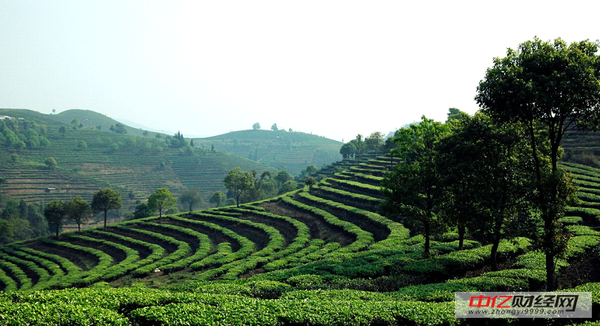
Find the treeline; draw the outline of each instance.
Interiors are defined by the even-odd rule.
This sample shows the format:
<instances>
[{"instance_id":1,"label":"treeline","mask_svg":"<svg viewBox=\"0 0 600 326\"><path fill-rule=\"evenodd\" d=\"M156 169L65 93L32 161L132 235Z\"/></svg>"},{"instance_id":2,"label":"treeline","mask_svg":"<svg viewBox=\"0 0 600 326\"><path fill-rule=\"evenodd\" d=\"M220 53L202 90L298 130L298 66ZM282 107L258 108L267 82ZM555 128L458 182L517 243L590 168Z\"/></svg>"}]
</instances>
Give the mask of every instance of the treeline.
<instances>
[{"instance_id":1,"label":"treeline","mask_svg":"<svg viewBox=\"0 0 600 326\"><path fill-rule=\"evenodd\" d=\"M371 135L365 138L360 134L357 135L356 138L343 145L340 149L340 154L345 158L354 158L359 159L361 155L365 154L370 152L376 155L383 152L384 153L388 152L394 147L393 142L391 138L384 139L384 138L381 132L373 132Z\"/></svg>"},{"instance_id":2,"label":"treeline","mask_svg":"<svg viewBox=\"0 0 600 326\"><path fill-rule=\"evenodd\" d=\"M384 179L385 210L421 227L425 236L424 255L429 256L429 238L434 231L446 224L456 227L462 238L467 231L490 241L496 249L499 238L510 237L513 232L524 232L534 240L545 255L546 269L546 289L551 291L556 289L556 261L565 251L569 237L560 220L565 214L566 208L577 203L576 188L570 174L558 163L562 153L561 142L567 130L575 128L582 130L597 130L600 124L600 58L597 54L600 43L585 41L568 44L560 39L548 43L535 38L519 45L518 50L508 49L506 58L495 58L493 67L487 70L484 78L479 84L475 99L482 109L473 117L451 110L447 124L423 118L421 122L399 130L394 138L397 147L392 151L401 161Z\"/></svg>"},{"instance_id":3,"label":"treeline","mask_svg":"<svg viewBox=\"0 0 600 326\"><path fill-rule=\"evenodd\" d=\"M49 234L49 230L48 225L44 217L42 205L38 204L27 204L24 200L19 201L0 195L0 244L4 244L36 237L45 236Z\"/></svg>"},{"instance_id":4,"label":"treeline","mask_svg":"<svg viewBox=\"0 0 600 326\"><path fill-rule=\"evenodd\" d=\"M8 117L3 117L0 121L0 145L4 147L19 150L27 148L29 149L44 148L50 145L50 141L46 138L47 134L47 126L24 120Z\"/></svg>"},{"instance_id":5,"label":"treeline","mask_svg":"<svg viewBox=\"0 0 600 326\"><path fill-rule=\"evenodd\" d=\"M230 170L224 180L224 184L227 190L226 194L220 191L214 193L208 201L218 207L225 205L239 205L243 203L256 201L273 197L291 191L301 188L306 184L310 185L316 183L316 177L318 169L315 165L310 165L303 169L298 176L294 177L285 170L281 170L276 173L266 171L260 174L254 170L250 172L245 171L238 167Z\"/></svg>"}]
</instances>

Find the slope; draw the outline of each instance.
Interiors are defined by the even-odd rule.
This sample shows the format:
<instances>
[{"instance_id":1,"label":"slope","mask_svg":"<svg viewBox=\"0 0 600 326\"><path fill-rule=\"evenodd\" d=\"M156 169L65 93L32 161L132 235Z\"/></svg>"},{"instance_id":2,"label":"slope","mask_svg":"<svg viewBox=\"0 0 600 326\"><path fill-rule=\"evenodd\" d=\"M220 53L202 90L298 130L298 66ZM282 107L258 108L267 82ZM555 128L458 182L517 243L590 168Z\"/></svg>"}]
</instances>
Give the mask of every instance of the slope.
<instances>
[{"instance_id":1,"label":"slope","mask_svg":"<svg viewBox=\"0 0 600 326\"><path fill-rule=\"evenodd\" d=\"M318 167L338 161L342 158L339 152L342 143L326 138L300 132L289 132L282 130L275 131L259 130L243 130L206 138L194 139L194 143L197 147L212 148L221 151L225 151L243 157L280 169L286 170L293 175L299 174L306 166L313 164Z\"/></svg>"}]
</instances>

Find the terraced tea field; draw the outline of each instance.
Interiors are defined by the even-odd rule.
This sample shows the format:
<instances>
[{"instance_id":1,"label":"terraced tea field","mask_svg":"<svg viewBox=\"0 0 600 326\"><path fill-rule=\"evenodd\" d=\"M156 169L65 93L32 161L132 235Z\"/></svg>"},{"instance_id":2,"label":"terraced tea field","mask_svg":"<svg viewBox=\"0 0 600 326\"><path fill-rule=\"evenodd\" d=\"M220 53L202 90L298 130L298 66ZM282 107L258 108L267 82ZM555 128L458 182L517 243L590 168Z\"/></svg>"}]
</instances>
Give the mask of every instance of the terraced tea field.
<instances>
[{"instance_id":1,"label":"terraced tea field","mask_svg":"<svg viewBox=\"0 0 600 326\"><path fill-rule=\"evenodd\" d=\"M502 242L499 249L500 271L491 271L487 267L491 246L467 239L464 250L458 251L457 235L450 232L432 241L433 258L422 259L423 237L410 232L402 223L377 213L376 207L381 200L379 184L390 163L389 158L376 158L359 164L342 165L344 170L330 175L317 185L261 202L163 217L153 217L110 225L106 230L96 229L61 235L60 239L39 239L0 247L0 324L27 324L82 325L87 324L144 325L427 325L474 324L470 321L454 319L454 291L483 291L542 290L545 280L544 254L535 250L530 239L517 238ZM594 292L594 321L600 319L600 259L598 248L600 241L600 170L567 162L581 188L582 206L570 209L563 221L572 232L566 256L558 262L561 289ZM529 324L532 320L514 320L516 324ZM569 320L570 325L584 320Z\"/></svg>"}]
</instances>

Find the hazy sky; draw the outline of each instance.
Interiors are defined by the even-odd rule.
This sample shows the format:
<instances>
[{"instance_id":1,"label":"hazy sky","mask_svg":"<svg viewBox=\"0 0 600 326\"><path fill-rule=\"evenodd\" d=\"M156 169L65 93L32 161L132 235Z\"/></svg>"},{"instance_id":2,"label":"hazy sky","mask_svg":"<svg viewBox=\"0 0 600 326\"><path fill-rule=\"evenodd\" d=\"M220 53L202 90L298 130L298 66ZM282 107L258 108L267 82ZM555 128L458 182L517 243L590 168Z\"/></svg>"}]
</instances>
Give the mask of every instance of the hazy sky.
<instances>
[{"instance_id":1,"label":"hazy sky","mask_svg":"<svg viewBox=\"0 0 600 326\"><path fill-rule=\"evenodd\" d=\"M0 0L0 107L33 109L45 113L70 109L90 109L119 120L133 121L151 128L173 132L180 131L186 136L210 136L250 128L258 121L265 130L275 123L281 128L312 133L341 141L378 131L386 134L425 115L442 122L451 106L473 114L477 109L474 99L477 85L496 56L505 56L506 50L536 36L546 41L560 37L568 42L600 39L600 1L456 1L306 1L120 1Z\"/></svg>"}]
</instances>

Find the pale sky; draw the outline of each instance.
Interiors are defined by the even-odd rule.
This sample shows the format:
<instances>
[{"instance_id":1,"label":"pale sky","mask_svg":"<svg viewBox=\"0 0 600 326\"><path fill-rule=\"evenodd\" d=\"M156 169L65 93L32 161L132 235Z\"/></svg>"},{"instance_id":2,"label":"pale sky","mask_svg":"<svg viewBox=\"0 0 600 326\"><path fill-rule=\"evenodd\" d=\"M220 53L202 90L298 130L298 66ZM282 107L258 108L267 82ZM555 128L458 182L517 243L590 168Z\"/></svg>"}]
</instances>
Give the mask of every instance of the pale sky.
<instances>
[{"instance_id":1,"label":"pale sky","mask_svg":"<svg viewBox=\"0 0 600 326\"><path fill-rule=\"evenodd\" d=\"M25 108L47 113L76 109L90 109L119 120L132 121L151 128L171 132L181 131L186 136L212 136L235 130L250 129L256 121L266 130L276 123L280 128L316 134L340 141L379 131L385 134L424 116L444 122L448 108L454 107L473 114L478 108L474 100L477 86L495 57L505 56L506 50L537 36L543 40L563 39L568 42L600 39L600 1L446 1L306 1L174 1L0 0L0 108Z\"/></svg>"}]
</instances>

